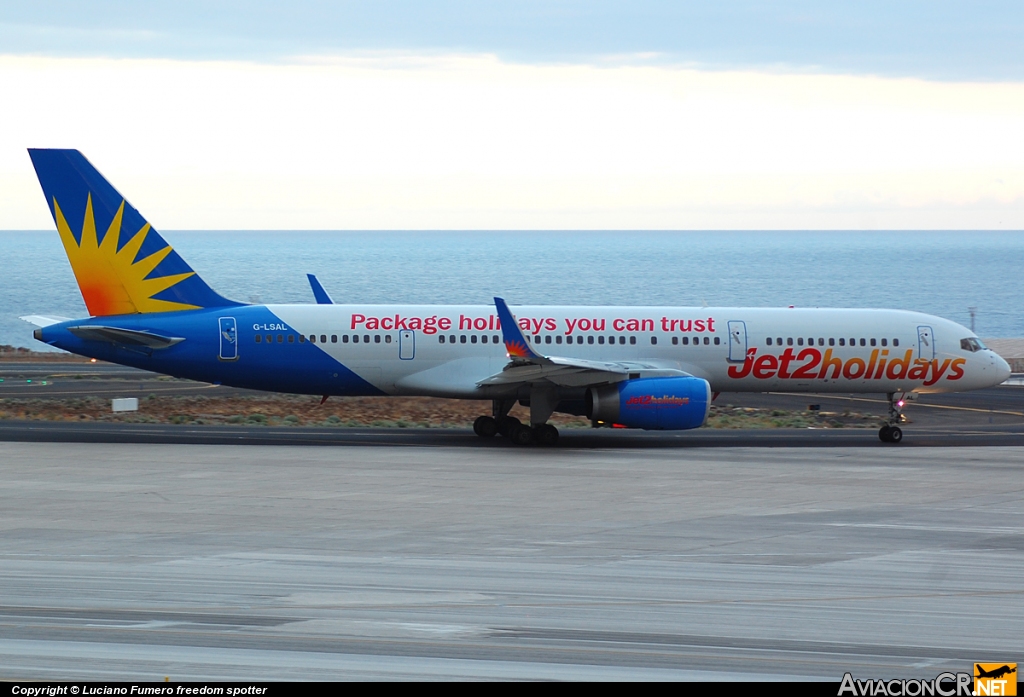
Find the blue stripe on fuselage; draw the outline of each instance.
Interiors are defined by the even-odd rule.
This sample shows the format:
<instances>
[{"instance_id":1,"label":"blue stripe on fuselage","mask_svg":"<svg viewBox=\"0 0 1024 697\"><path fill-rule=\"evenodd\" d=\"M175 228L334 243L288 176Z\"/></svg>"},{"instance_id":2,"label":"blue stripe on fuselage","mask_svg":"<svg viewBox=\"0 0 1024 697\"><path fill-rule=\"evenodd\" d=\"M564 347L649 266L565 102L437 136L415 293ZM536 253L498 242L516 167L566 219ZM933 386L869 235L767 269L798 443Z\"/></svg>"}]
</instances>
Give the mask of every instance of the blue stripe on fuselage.
<instances>
[{"instance_id":1,"label":"blue stripe on fuselage","mask_svg":"<svg viewBox=\"0 0 1024 697\"><path fill-rule=\"evenodd\" d=\"M316 344L298 342L298 333L264 306L245 306L176 312L97 317L55 324L42 329L43 342L77 354L183 378L244 388L289 393L324 395L381 395L385 393L357 375L326 353ZM168 337L184 337L185 341L164 349L153 350L125 347L97 341L87 341L70 334L67 327L94 325L150 332ZM237 324L238 360L220 360L220 317L234 317ZM253 337L256 333L274 336L274 342L256 344ZM255 331L253 325L285 327L280 331ZM277 334L283 335L285 341L277 343ZM289 334L295 338L294 344L288 342Z\"/></svg>"}]
</instances>

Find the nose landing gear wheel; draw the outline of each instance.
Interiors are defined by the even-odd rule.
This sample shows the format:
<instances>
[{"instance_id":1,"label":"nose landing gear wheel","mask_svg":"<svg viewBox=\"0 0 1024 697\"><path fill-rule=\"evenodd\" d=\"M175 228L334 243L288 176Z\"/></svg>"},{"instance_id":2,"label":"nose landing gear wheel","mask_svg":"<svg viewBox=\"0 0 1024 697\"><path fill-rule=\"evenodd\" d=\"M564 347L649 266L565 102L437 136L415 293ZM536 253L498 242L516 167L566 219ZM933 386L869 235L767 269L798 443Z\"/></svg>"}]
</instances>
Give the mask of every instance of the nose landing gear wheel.
<instances>
[{"instance_id":1,"label":"nose landing gear wheel","mask_svg":"<svg viewBox=\"0 0 1024 697\"><path fill-rule=\"evenodd\" d=\"M903 434L901 429L897 424L901 422L902 418L901 410L904 404L902 396L897 400L895 393L887 393L888 407L888 416L887 423L880 428L878 435L882 442L895 444L902 442Z\"/></svg>"},{"instance_id":2,"label":"nose landing gear wheel","mask_svg":"<svg viewBox=\"0 0 1024 697\"><path fill-rule=\"evenodd\" d=\"M882 442L891 443L897 443L901 442L903 435L902 430L897 426L885 425L879 431L879 437Z\"/></svg>"}]
</instances>

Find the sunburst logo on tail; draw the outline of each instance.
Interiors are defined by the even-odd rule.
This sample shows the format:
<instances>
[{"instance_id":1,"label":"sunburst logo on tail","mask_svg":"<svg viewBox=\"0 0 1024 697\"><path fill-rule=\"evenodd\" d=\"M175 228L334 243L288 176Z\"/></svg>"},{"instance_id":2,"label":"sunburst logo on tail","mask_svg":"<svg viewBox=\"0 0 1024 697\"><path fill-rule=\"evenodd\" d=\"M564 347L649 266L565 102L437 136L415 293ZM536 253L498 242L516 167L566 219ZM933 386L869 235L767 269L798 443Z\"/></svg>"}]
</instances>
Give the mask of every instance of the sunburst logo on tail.
<instances>
[{"instance_id":1,"label":"sunburst logo on tail","mask_svg":"<svg viewBox=\"0 0 1024 697\"><path fill-rule=\"evenodd\" d=\"M125 205L123 198L102 240L98 240L91 192L87 199L80 240L76 239L54 196L53 201L54 215L58 230L90 315L98 316L198 309L195 305L156 299L152 297L194 275L193 271L150 278L150 274L174 250L168 245L141 259L136 258L150 231L150 224L146 223L119 248L122 221Z\"/></svg>"}]
</instances>

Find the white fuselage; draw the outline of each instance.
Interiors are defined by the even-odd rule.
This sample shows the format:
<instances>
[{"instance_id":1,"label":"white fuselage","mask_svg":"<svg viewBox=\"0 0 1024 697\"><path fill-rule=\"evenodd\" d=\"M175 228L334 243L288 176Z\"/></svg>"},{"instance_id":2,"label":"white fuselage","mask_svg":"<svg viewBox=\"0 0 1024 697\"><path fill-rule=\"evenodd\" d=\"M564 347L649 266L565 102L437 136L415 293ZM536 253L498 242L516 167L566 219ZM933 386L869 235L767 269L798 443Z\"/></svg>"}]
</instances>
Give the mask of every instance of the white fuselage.
<instances>
[{"instance_id":1,"label":"white fuselage","mask_svg":"<svg viewBox=\"0 0 1024 697\"><path fill-rule=\"evenodd\" d=\"M999 384L1009 376L1009 365L993 352L961 343L976 336L967 328L935 316L900 310L848 309L519 306L511 309L534 350L542 355L617 362L639 371L678 370L706 379L714 392L751 391L838 392L944 392L972 390ZM494 306L378 305L267 305L287 326L386 394L486 398L494 395L477 383L501 371L509 362ZM257 327L239 327L239 351L261 351L254 337L281 333Z\"/></svg>"}]
</instances>

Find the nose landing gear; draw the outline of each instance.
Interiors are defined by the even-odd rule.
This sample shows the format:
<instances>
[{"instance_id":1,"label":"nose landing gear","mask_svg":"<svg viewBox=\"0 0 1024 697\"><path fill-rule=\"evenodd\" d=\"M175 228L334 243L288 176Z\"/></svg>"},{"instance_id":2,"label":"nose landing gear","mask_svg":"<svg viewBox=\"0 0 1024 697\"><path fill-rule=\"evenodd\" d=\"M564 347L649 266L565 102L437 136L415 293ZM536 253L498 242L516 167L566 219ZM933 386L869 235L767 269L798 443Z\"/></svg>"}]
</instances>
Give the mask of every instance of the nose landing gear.
<instances>
[{"instance_id":1,"label":"nose landing gear","mask_svg":"<svg viewBox=\"0 0 1024 697\"><path fill-rule=\"evenodd\" d=\"M899 425L902 421L902 414L901 410L904 403L902 396L897 400L894 393L887 393L888 405L888 416L886 424L882 426L878 433L879 437L882 442L895 444L901 442L903 437L903 433Z\"/></svg>"}]
</instances>

